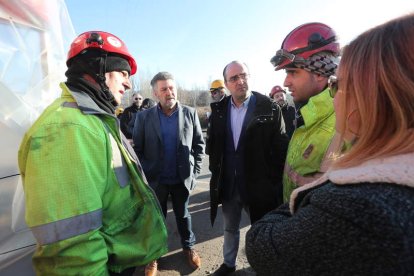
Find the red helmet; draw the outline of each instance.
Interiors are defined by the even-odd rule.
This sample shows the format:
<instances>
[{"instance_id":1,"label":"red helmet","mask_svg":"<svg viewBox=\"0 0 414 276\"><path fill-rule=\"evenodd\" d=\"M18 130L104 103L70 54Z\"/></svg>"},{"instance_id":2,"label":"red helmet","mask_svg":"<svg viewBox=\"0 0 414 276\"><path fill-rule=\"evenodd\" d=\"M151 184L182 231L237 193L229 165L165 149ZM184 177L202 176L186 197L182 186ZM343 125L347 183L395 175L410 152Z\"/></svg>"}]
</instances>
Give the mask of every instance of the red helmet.
<instances>
[{"instance_id":1,"label":"red helmet","mask_svg":"<svg viewBox=\"0 0 414 276\"><path fill-rule=\"evenodd\" d=\"M275 86L274 86L269 94L269 97L273 98L271 97L275 96L273 95L279 92L282 92L286 94L286 91L282 89L282 87L278 85L277 85Z\"/></svg>"},{"instance_id":2,"label":"red helmet","mask_svg":"<svg viewBox=\"0 0 414 276\"><path fill-rule=\"evenodd\" d=\"M287 35L282 44L281 49L277 51L275 56L271 60L271 62L275 68L275 70L279 70L288 66L289 64L297 62L302 62L314 54L323 51L331 52L335 55L339 54L340 49L339 45L336 41L336 35L333 29L327 25L322 23L314 22L301 25L296 28Z\"/></svg>"},{"instance_id":3,"label":"red helmet","mask_svg":"<svg viewBox=\"0 0 414 276\"><path fill-rule=\"evenodd\" d=\"M123 42L123 41L114 35L106 32L100 31L91 31L80 34L73 42L70 47L68 54L66 63L68 64L69 60L78 55L82 53L87 49L100 49L108 53L113 53L123 57L127 60L131 68L131 75L135 74L137 70L137 65L134 59Z\"/></svg>"}]
</instances>

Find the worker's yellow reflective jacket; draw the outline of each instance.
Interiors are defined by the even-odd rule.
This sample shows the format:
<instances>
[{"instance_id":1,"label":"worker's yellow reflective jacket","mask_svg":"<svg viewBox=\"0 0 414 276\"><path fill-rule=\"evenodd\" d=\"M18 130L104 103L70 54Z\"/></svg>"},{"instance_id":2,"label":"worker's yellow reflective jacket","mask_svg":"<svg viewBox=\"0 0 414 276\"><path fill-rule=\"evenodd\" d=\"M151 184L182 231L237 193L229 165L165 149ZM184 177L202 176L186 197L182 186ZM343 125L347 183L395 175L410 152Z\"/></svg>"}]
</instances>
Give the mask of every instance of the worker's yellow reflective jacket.
<instances>
[{"instance_id":1,"label":"worker's yellow reflective jacket","mask_svg":"<svg viewBox=\"0 0 414 276\"><path fill-rule=\"evenodd\" d=\"M335 115L333 105L333 100L329 94L329 90L325 89L324 91L310 98L307 104L300 109L301 114L304 120L304 124L295 130L289 144L288 152L286 160L283 181L283 196L284 202L289 201L290 195L293 190L299 186L309 183L315 179L315 174L322 173L321 164L324 159L335 133Z\"/></svg>"},{"instance_id":2,"label":"worker's yellow reflective jacket","mask_svg":"<svg viewBox=\"0 0 414 276\"><path fill-rule=\"evenodd\" d=\"M109 270L119 272L127 268L142 265L160 257L167 252L167 233L164 218L154 193L148 186L138 160L129 144L123 140L116 117L103 111L84 92L70 91L65 84L61 84L63 94L47 108L25 135L21 144L18 159L26 198L26 220L38 243L33 261L37 275L109 275Z\"/></svg>"}]
</instances>

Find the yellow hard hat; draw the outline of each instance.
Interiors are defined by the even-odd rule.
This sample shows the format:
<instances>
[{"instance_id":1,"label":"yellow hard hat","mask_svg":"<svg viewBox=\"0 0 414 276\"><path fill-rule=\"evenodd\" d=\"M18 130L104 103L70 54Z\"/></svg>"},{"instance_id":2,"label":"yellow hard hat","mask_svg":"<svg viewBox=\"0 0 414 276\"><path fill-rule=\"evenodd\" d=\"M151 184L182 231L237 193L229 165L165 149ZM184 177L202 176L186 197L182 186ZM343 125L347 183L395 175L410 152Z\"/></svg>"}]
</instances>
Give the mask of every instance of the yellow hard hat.
<instances>
[{"instance_id":1,"label":"yellow hard hat","mask_svg":"<svg viewBox=\"0 0 414 276\"><path fill-rule=\"evenodd\" d=\"M115 114L117 116L122 113L123 113L124 109L122 107L118 107L117 109L116 107Z\"/></svg>"},{"instance_id":2,"label":"yellow hard hat","mask_svg":"<svg viewBox=\"0 0 414 276\"><path fill-rule=\"evenodd\" d=\"M218 80L214 80L211 84L210 91L212 91L218 88L222 88L226 87L224 85L224 81L219 79Z\"/></svg>"}]
</instances>

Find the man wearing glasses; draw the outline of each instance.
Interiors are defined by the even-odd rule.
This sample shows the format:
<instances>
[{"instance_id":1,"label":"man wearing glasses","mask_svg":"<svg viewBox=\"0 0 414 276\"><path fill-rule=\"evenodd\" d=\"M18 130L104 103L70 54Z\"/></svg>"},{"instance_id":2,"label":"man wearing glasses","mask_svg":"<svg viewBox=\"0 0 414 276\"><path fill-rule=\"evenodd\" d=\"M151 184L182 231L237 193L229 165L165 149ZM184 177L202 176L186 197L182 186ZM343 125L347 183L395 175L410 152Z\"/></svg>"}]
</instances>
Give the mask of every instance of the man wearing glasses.
<instances>
[{"instance_id":1,"label":"man wearing glasses","mask_svg":"<svg viewBox=\"0 0 414 276\"><path fill-rule=\"evenodd\" d=\"M224 262L213 275L227 275L236 271L236 259L239 246L241 213L244 208L249 215L252 223L260 219L263 215L277 207L282 203L282 176L288 141L280 108L266 96L250 90L249 85L249 71L245 63L234 61L226 66L223 71L224 83L231 95L225 97L220 101L211 104L212 113L210 118L209 133L207 140L209 151L210 170L212 174L210 182L210 216L212 225L216 217L218 205L222 203L224 226L224 239L223 250Z\"/></svg>"},{"instance_id":2,"label":"man wearing glasses","mask_svg":"<svg viewBox=\"0 0 414 276\"><path fill-rule=\"evenodd\" d=\"M214 80L211 84L210 90L211 96L213 102L218 102L220 101L226 96L224 84L223 80L217 79L219 80Z\"/></svg>"},{"instance_id":3,"label":"man wearing glasses","mask_svg":"<svg viewBox=\"0 0 414 276\"><path fill-rule=\"evenodd\" d=\"M335 132L335 117L333 103L328 86L328 78L335 74L337 66L340 47L336 40L336 33L328 26L321 23L307 23L296 28L287 35L282 44L281 48L271 60L275 70L285 69L286 77L283 85L289 89L296 107L296 128L290 141L283 179L283 196L284 202L289 201L291 192L296 188L309 183L318 178L327 170L328 156L334 143L338 139L333 139Z\"/></svg>"},{"instance_id":4,"label":"man wearing glasses","mask_svg":"<svg viewBox=\"0 0 414 276\"><path fill-rule=\"evenodd\" d=\"M210 90L212 101L213 102L218 102L220 101L226 96L225 89L224 81L219 79L215 80L211 83ZM208 126L209 124L209 120L211 115L211 112L206 112L206 117L208 121ZM205 150L206 154L209 154L209 149L207 145L206 146ZM209 126L207 128L207 137L209 137Z\"/></svg>"},{"instance_id":5,"label":"man wearing glasses","mask_svg":"<svg viewBox=\"0 0 414 276\"><path fill-rule=\"evenodd\" d=\"M132 102L131 106L127 107L122 114L120 118L121 130L127 139L132 139L132 134L129 130L128 125L132 118L134 118L135 114L139 111L143 101L143 99L142 95L138 93L134 93L132 96Z\"/></svg>"}]
</instances>

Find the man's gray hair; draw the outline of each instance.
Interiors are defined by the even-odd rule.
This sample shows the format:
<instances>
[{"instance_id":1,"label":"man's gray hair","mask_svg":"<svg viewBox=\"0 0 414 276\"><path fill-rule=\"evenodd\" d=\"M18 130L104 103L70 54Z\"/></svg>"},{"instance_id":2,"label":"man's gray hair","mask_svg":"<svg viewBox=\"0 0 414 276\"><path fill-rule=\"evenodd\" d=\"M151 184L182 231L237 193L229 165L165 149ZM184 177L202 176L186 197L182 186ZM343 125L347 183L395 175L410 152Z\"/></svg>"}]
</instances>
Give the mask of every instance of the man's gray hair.
<instances>
[{"instance_id":1,"label":"man's gray hair","mask_svg":"<svg viewBox=\"0 0 414 276\"><path fill-rule=\"evenodd\" d=\"M164 80L174 80L174 76L171 73L167 72L159 72L153 77L150 83L153 90L154 90L157 83L157 81Z\"/></svg>"},{"instance_id":2,"label":"man's gray hair","mask_svg":"<svg viewBox=\"0 0 414 276\"><path fill-rule=\"evenodd\" d=\"M134 97L139 95L139 96L143 97L141 96L143 95L138 92L136 91L132 93L131 98L135 98Z\"/></svg>"}]
</instances>

